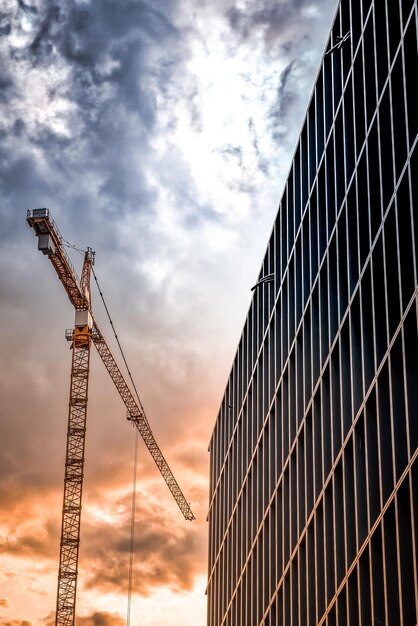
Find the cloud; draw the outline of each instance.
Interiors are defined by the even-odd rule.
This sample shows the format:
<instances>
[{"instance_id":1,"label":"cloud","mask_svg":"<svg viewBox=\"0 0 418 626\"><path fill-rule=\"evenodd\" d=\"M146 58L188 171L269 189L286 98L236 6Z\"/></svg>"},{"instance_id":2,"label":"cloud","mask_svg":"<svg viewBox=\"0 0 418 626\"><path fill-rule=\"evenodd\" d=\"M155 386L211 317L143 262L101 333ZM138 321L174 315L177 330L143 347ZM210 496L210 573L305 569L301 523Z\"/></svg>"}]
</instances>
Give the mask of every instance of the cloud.
<instances>
[{"instance_id":1,"label":"cloud","mask_svg":"<svg viewBox=\"0 0 418 626\"><path fill-rule=\"evenodd\" d=\"M96 190L102 196L98 207L110 216L149 204L149 189L138 157L150 150L148 136L155 124L155 99L161 84L168 80L175 64L175 49L180 45L173 26L169 21L170 10L158 11L145 3L128 2L117 8L107 0L102 0L93 4L63 3L53 6L39 0L31 11L23 3L15 13L10 6L11 31L2 48L3 62L14 69L14 80L2 91L8 101L8 113L2 125L4 138L0 171L4 184L3 212L15 221L10 226L16 231L16 209L32 196L56 205L53 197L59 190L66 189L59 202L65 214L65 205L71 205L71 215L86 222L85 209L90 208L90 223L97 221L91 195ZM86 179L85 163L89 163L89 172Z\"/></svg>"},{"instance_id":2,"label":"cloud","mask_svg":"<svg viewBox=\"0 0 418 626\"><path fill-rule=\"evenodd\" d=\"M32 621L17 619L1 619L0 617L0 626L33 626L33 622Z\"/></svg>"},{"instance_id":3,"label":"cloud","mask_svg":"<svg viewBox=\"0 0 418 626\"><path fill-rule=\"evenodd\" d=\"M245 2L239 7L233 5L226 10L226 15L233 31L239 34L242 39L252 39L257 31L262 31L264 42L270 53L277 54L277 46L281 52L287 55L291 52L301 55L301 44L308 35L313 45L319 46L323 43L314 37L315 31L322 29L321 21L337 6L335 0L286 0L272 4L265 0L261 0L255 3Z\"/></svg>"},{"instance_id":4,"label":"cloud","mask_svg":"<svg viewBox=\"0 0 418 626\"><path fill-rule=\"evenodd\" d=\"M142 486L137 491L136 537L134 546L135 582L134 592L146 596L159 587L167 587L179 591L191 590L194 580L205 568L205 541L206 529L204 524L185 522L160 475L146 481L141 473ZM126 593L130 555L131 503L132 495L128 485L115 481L106 483L103 479L94 480L92 493L89 480L85 482L84 504L81 519L80 573L86 589L118 593ZM56 569L59 555L59 541L60 517L59 502L61 494L53 499L49 508L44 493L41 506L22 497L13 510L8 506L0 514L0 525L1 529L0 546L3 555L20 559L33 558L47 570ZM205 500L206 490L205 486L199 489L195 487L187 490L187 495L195 503ZM206 514L199 507L199 513L195 508L195 513L201 517ZM144 482L148 482L149 487L144 489ZM32 497L40 498L36 492Z\"/></svg>"},{"instance_id":5,"label":"cloud","mask_svg":"<svg viewBox=\"0 0 418 626\"><path fill-rule=\"evenodd\" d=\"M18 521L17 515L13 519L13 527L5 538L0 539L0 548L3 554L10 556L23 557L31 557L41 559L56 559L56 552L54 549L58 543L59 538L57 525L46 517L46 511L42 511L41 515L38 514L37 518L25 523L23 520ZM7 522L3 524L3 529L7 526Z\"/></svg>"},{"instance_id":6,"label":"cloud","mask_svg":"<svg viewBox=\"0 0 418 626\"><path fill-rule=\"evenodd\" d=\"M268 2L244 3L242 7L232 6L225 11L233 33L241 42L252 42L255 36L261 37L264 43L265 51L271 62L271 69L280 62L282 68L276 79L276 98L272 102L268 116L270 120L272 135L279 146L285 142L290 150L301 125L307 102L299 95L312 87L320 55L324 47L324 38L328 24L324 17L332 13L337 4L334 0L286 0L273 4Z\"/></svg>"},{"instance_id":7,"label":"cloud","mask_svg":"<svg viewBox=\"0 0 418 626\"><path fill-rule=\"evenodd\" d=\"M142 491L137 493L137 511L134 544L134 592L144 596L151 594L157 587L164 587L183 592L192 589L195 578L205 567L205 528L192 522L181 521L179 513L169 499L164 506L161 506L162 492L157 488L154 497ZM101 512L91 509L86 513L83 526L80 570L85 588L103 593L127 593L128 569L131 542L130 529L131 495L129 494L112 503L108 501L107 507L102 503ZM173 525L173 519L180 520Z\"/></svg>"},{"instance_id":8,"label":"cloud","mask_svg":"<svg viewBox=\"0 0 418 626\"><path fill-rule=\"evenodd\" d=\"M9 601L5 598L0 598L0 607L6 607L6 609L9 605Z\"/></svg>"},{"instance_id":9,"label":"cloud","mask_svg":"<svg viewBox=\"0 0 418 626\"><path fill-rule=\"evenodd\" d=\"M77 618L77 626L124 626L125 620L117 614L103 611L96 611L88 615L79 615ZM55 615L53 614L44 619L42 623L46 626L54 626L55 622Z\"/></svg>"},{"instance_id":10,"label":"cloud","mask_svg":"<svg viewBox=\"0 0 418 626\"><path fill-rule=\"evenodd\" d=\"M124 626L125 622L120 616L106 612L95 612L89 616L82 616L78 618L77 622L79 626Z\"/></svg>"}]
</instances>

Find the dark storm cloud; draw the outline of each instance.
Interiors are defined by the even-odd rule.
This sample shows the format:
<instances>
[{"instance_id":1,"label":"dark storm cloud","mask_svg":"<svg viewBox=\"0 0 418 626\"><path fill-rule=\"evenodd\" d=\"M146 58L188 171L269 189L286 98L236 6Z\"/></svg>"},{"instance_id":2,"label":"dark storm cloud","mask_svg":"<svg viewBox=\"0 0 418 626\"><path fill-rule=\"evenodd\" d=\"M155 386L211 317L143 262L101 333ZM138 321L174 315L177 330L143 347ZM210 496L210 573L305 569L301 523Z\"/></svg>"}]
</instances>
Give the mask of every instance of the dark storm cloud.
<instances>
[{"instance_id":1,"label":"dark storm cloud","mask_svg":"<svg viewBox=\"0 0 418 626\"><path fill-rule=\"evenodd\" d=\"M175 59L158 68L158 75L149 54L149 46L170 45L174 55L178 34L163 12L154 9L144 3L131 3L116 4L107 0L89 5L89 10L76 8L71 11L65 24L64 37L56 39L59 53L71 64L73 71L73 95L79 103L95 107L95 91L107 84L117 90L116 98L129 110L135 112L141 119L143 125L148 131L153 127L155 119L154 106L155 93L150 86L150 77L162 83L169 78ZM100 129L100 121L94 119L90 112L91 121ZM168 6L163 10L169 14Z\"/></svg>"},{"instance_id":2,"label":"dark storm cloud","mask_svg":"<svg viewBox=\"0 0 418 626\"><path fill-rule=\"evenodd\" d=\"M138 155L150 153L149 137L155 123L155 98L166 86L182 59L180 37L170 18L176 3L160 3L157 10L152 2L125 2L116 4L108 0L98 2L41 4L36 10L22 3L9 16L10 36L4 38L1 49L1 64L11 69L3 74L3 97L8 101L8 113L0 125L0 132L5 138L0 149L1 211L10 223L9 228L18 232L16 220L11 217L16 211L37 206L36 197L70 211L72 216L94 227L100 210L112 216L128 210L144 210L153 203L153 193L146 181ZM53 124L41 122L35 110L43 105L25 92L25 77L38 70L44 73L44 81L51 109L62 98L68 103L68 111L60 114L70 132L60 133ZM26 37L26 45L13 45L12 35ZM22 30L20 23L24 18L31 23L30 34ZM23 112L20 106L25 97L29 106ZM20 84L11 76L20 74L23 78ZM89 174L89 184L80 183Z\"/></svg>"},{"instance_id":3,"label":"dark storm cloud","mask_svg":"<svg viewBox=\"0 0 418 626\"><path fill-rule=\"evenodd\" d=\"M24 223L25 214L24 207L32 209L32 205L27 206L28 199L36 193L41 198L51 193L51 186L49 182L40 170L37 160L29 155L13 156L13 152L9 152L10 141L6 141L6 146L0 148L0 188L1 208L0 208L2 224L0 231L0 242L11 242L13 237L22 230L21 227ZM23 121L19 119L14 123L24 125Z\"/></svg>"},{"instance_id":4,"label":"dark storm cloud","mask_svg":"<svg viewBox=\"0 0 418 626\"><path fill-rule=\"evenodd\" d=\"M5 60L0 57L0 102L7 102L7 96L9 91L13 88L14 84L12 74L7 66ZM2 130L2 135L4 132Z\"/></svg>"},{"instance_id":5,"label":"dark storm cloud","mask_svg":"<svg viewBox=\"0 0 418 626\"><path fill-rule=\"evenodd\" d=\"M130 61L126 56L129 47L131 52L139 45L154 43L159 45L171 37L176 38L178 34L170 18L176 6L174 2L160 2L157 10L151 2L127 1L116 5L109 0L100 0L96 2L85 2L81 4L73 1L67 2L45 3L36 8L21 4L19 9L22 14L31 14L29 18L32 26L31 33L26 50L13 49L10 56L17 55L20 60L29 56L33 65L41 64L46 66L57 62L57 57L61 56L71 62L75 68L82 67L93 73L93 77L97 83L106 78L104 73L100 71L100 63L108 54L126 64ZM106 77L116 81L124 80L124 73L120 71L106 75ZM9 15L9 35L17 26L17 19ZM6 22L7 16L3 14L3 21Z\"/></svg>"}]
</instances>

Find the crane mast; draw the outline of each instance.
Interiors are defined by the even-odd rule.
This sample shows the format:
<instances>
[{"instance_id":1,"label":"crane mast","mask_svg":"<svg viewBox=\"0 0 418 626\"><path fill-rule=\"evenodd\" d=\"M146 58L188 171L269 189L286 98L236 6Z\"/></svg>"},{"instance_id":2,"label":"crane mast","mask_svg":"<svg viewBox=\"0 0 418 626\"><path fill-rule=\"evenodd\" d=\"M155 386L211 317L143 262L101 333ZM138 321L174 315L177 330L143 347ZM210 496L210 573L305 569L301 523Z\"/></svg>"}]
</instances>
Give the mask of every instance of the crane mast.
<instances>
[{"instance_id":1,"label":"crane mast","mask_svg":"<svg viewBox=\"0 0 418 626\"><path fill-rule=\"evenodd\" d=\"M159 470L186 520L196 519L155 439L140 401L136 400L125 380L92 314L90 292L90 276L95 254L89 247L85 253L80 280L62 244L63 239L47 208L27 211L27 220L38 238L38 249L48 256L60 279L75 310L75 323L72 331L67 332L67 339L71 341L72 357L63 503L55 626L74 626L77 584L82 492L84 469L84 458L91 342L93 342L111 378L127 409L128 419L135 424Z\"/></svg>"},{"instance_id":2,"label":"crane mast","mask_svg":"<svg viewBox=\"0 0 418 626\"><path fill-rule=\"evenodd\" d=\"M85 297L85 309L76 310L74 330L71 335L72 347L72 359L65 468L59 567L56 615L56 624L62 625L73 624L75 611L79 546L82 491L84 470L84 459L88 390L92 321L88 308L90 288L90 271L95 255L89 250L85 254L81 282L81 287Z\"/></svg>"}]
</instances>

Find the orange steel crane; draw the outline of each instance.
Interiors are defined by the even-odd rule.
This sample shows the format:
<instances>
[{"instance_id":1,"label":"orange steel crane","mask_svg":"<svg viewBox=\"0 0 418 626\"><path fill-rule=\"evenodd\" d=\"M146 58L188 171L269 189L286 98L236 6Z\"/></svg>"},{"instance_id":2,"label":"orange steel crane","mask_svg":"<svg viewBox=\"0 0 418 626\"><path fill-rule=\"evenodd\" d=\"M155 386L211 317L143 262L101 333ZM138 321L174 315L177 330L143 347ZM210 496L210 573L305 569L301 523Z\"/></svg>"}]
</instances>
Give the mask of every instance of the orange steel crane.
<instances>
[{"instance_id":1,"label":"orange steel crane","mask_svg":"<svg viewBox=\"0 0 418 626\"><path fill-rule=\"evenodd\" d=\"M128 418L137 428L180 509L185 519L191 521L195 518L153 435L142 405L131 392L93 316L90 297L90 276L95 254L90 247L85 252L81 278L79 279L64 249L62 237L47 208L28 210L26 219L38 238L38 249L48 256L60 279L75 310L75 329L66 332L67 339L72 342L72 360L63 500L62 521L55 625L74 626L80 537L80 524L83 478L88 386L91 342L95 346L126 407Z\"/></svg>"}]
</instances>

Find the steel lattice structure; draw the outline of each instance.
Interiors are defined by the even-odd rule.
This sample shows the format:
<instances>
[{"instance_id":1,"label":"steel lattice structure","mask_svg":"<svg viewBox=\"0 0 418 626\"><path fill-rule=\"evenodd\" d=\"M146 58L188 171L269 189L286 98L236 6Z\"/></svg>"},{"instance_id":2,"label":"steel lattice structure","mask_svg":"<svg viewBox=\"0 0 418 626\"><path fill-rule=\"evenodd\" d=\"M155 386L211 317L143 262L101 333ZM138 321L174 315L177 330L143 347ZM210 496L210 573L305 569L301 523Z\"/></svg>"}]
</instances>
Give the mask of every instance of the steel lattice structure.
<instances>
[{"instance_id":1,"label":"steel lattice structure","mask_svg":"<svg viewBox=\"0 0 418 626\"><path fill-rule=\"evenodd\" d=\"M92 338L95 346L127 409L130 420L135 424L149 451L186 520L192 521L194 517L190 507L175 478L156 441L142 407L139 407L124 378L104 338L101 334L96 322L94 320Z\"/></svg>"},{"instance_id":2,"label":"steel lattice structure","mask_svg":"<svg viewBox=\"0 0 418 626\"><path fill-rule=\"evenodd\" d=\"M135 424L149 451L180 509L185 519L191 521L195 518L189 505L155 439L140 401L135 399L121 372L91 311L90 292L90 275L95 253L89 248L85 255L80 281L63 247L63 240L56 225L51 217L48 209L35 209L27 212L27 221L34 230L38 238L38 249L49 257L76 311L75 329L66 336L72 343L72 360L64 486L64 490L56 614L55 622L56 626L74 626L75 614L80 534L80 528L88 390L89 368L91 342L93 342L128 411L128 419Z\"/></svg>"},{"instance_id":3,"label":"steel lattice structure","mask_svg":"<svg viewBox=\"0 0 418 626\"><path fill-rule=\"evenodd\" d=\"M73 624L75 605L80 534L80 522L83 478L88 386L91 337L90 330L86 327L81 329L76 328L74 332L72 355L71 384L70 394L65 471L62 521L56 616L56 624L64 625Z\"/></svg>"}]
</instances>

